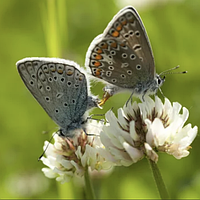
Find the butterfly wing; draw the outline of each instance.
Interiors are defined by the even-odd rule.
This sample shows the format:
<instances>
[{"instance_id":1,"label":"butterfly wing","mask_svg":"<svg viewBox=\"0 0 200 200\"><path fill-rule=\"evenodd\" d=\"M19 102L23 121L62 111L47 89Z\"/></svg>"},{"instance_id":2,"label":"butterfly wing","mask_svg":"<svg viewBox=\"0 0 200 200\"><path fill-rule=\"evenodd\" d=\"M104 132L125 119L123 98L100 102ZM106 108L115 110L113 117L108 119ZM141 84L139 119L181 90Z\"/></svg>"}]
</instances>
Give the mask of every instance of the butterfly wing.
<instances>
[{"instance_id":1,"label":"butterfly wing","mask_svg":"<svg viewBox=\"0 0 200 200\"><path fill-rule=\"evenodd\" d=\"M103 34L96 37L91 44L86 55L86 66L90 67L93 76L99 78L117 86L125 88L135 88L139 83L147 84L153 80L155 76L155 72L154 61L153 55L148 37L142 22L136 10L133 7L129 6L123 9L117 13L108 25Z\"/></svg>"},{"instance_id":2,"label":"butterfly wing","mask_svg":"<svg viewBox=\"0 0 200 200\"><path fill-rule=\"evenodd\" d=\"M85 75L80 70L78 64L68 60L53 58L26 58L17 62L17 68L20 75L22 79L26 86L35 98L40 104L47 113L61 128L67 132L70 127L72 123L78 126L81 124L82 117L87 109L88 95L87 87L87 83Z\"/></svg>"}]
</instances>

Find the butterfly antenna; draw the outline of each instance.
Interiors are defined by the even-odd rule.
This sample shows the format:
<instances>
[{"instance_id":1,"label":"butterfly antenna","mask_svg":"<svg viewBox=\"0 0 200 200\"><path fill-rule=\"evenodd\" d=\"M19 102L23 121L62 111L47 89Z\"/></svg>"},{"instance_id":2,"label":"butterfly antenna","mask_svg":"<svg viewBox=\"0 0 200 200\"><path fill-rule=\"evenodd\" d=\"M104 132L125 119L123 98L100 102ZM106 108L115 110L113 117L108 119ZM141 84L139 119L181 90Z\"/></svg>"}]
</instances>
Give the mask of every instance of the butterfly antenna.
<instances>
[{"instance_id":1,"label":"butterfly antenna","mask_svg":"<svg viewBox=\"0 0 200 200\"><path fill-rule=\"evenodd\" d=\"M130 96L126 102L126 108L128 104L131 99L131 103L132 103L132 99L134 92L135 91L133 91Z\"/></svg>"},{"instance_id":2,"label":"butterfly antenna","mask_svg":"<svg viewBox=\"0 0 200 200\"><path fill-rule=\"evenodd\" d=\"M49 146L49 145L53 138L55 134L56 134L58 133L54 133L51 137L49 141L48 140L48 144L45 149L41 155L38 159L38 161L43 157L46 151Z\"/></svg>"},{"instance_id":3,"label":"butterfly antenna","mask_svg":"<svg viewBox=\"0 0 200 200\"><path fill-rule=\"evenodd\" d=\"M179 65L175 67L164 71L159 74L159 76L169 74L182 74L187 73L187 71L177 72L171 72L174 70L178 69L180 66Z\"/></svg>"}]
</instances>

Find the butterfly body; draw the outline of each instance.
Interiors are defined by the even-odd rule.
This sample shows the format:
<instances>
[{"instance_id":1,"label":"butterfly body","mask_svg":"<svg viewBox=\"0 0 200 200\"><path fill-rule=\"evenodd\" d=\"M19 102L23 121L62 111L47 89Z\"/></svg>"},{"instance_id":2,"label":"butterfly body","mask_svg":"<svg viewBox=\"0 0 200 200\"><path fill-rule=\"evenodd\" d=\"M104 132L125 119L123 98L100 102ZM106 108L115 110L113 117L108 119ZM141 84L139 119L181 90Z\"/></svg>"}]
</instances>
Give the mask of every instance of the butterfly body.
<instances>
[{"instance_id":1,"label":"butterfly body","mask_svg":"<svg viewBox=\"0 0 200 200\"><path fill-rule=\"evenodd\" d=\"M129 6L124 8L116 14L102 34L98 36L93 40L88 49L86 56L86 60L85 64L87 68L91 70L92 75L96 78L103 80L107 85L103 90L111 96L117 92L125 90L130 90L134 95L143 97L144 95L155 94L160 86L163 84L164 80L157 75L155 69L154 59L150 43L146 32L144 26L138 13L132 6Z\"/></svg>"},{"instance_id":2,"label":"butterfly body","mask_svg":"<svg viewBox=\"0 0 200 200\"><path fill-rule=\"evenodd\" d=\"M74 63L76 62L55 58L40 58L34 57L32 58L26 58L21 60L17 62L17 68L20 75L23 81L28 89L50 117L60 126L60 135L68 137L73 137L73 131L77 129L84 128L86 120L85 114L90 108L97 107L97 99L94 97L88 95L88 85L87 80L85 74L81 70L78 64Z\"/></svg>"}]
</instances>

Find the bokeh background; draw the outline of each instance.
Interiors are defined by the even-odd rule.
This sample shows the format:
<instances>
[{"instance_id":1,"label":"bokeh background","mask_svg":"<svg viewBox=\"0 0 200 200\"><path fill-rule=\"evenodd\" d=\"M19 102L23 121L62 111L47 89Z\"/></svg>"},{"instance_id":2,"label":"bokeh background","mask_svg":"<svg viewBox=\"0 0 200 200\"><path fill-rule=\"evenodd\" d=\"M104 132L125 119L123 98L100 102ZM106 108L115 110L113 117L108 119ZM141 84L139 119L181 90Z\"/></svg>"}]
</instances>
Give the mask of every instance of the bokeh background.
<instances>
[{"instance_id":1,"label":"bokeh background","mask_svg":"<svg viewBox=\"0 0 200 200\"><path fill-rule=\"evenodd\" d=\"M138 10L147 30L153 49L157 72L159 73L167 69L180 65L179 71L187 70L188 74L168 75L162 89L164 95L172 101L177 101L190 110L190 115L187 122L200 127L200 38L200 0L181 0L177 1L159 0L100 0L70 0L0 0L0 7L0 137L0 198L81 198L81 189L72 182L62 185L54 180L46 178L40 170L45 166L37 160L42 152L44 141L49 139L56 126L28 91L18 75L15 64L20 58L36 56L41 57L59 57L75 61L84 67L85 54L92 39L102 32L114 15L122 8L127 5L132 5ZM96 195L102 198L159 198L147 160L143 160L129 167L116 167L109 175L93 178ZM200 140L198 135L192 146L191 153L188 157L178 160L168 155L160 154L158 164L170 194L174 198L200 198ZM102 110L96 109L93 113L104 113L113 106L115 111L124 104L130 94L122 93L116 95L109 100ZM102 86L100 82L92 87L92 92L96 95L103 96Z\"/></svg>"}]
</instances>

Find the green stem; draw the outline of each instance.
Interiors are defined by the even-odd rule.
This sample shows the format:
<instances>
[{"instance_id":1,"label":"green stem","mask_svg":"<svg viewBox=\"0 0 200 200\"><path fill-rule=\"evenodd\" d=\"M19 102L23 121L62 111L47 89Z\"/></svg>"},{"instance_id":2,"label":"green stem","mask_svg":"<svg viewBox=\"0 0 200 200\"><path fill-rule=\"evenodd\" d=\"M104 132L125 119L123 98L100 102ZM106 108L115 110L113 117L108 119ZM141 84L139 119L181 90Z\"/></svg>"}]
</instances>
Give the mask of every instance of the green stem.
<instances>
[{"instance_id":1,"label":"green stem","mask_svg":"<svg viewBox=\"0 0 200 200\"><path fill-rule=\"evenodd\" d=\"M86 169L85 176L84 175L85 181L85 188L86 198L89 199L96 199L94 192L93 186L92 186L89 174L88 169Z\"/></svg>"},{"instance_id":2,"label":"green stem","mask_svg":"<svg viewBox=\"0 0 200 200\"><path fill-rule=\"evenodd\" d=\"M59 34L58 15L59 10L57 8L57 1L55 0L46 0L45 2L41 1L41 14L43 22L44 32L46 41L47 51L47 55L50 57L60 57L61 53L61 43Z\"/></svg>"},{"instance_id":3,"label":"green stem","mask_svg":"<svg viewBox=\"0 0 200 200\"><path fill-rule=\"evenodd\" d=\"M155 182L156 182L157 188L159 192L161 199L170 199L168 192L163 180L159 169L156 163L153 161L149 159L148 159L152 170Z\"/></svg>"}]
</instances>

